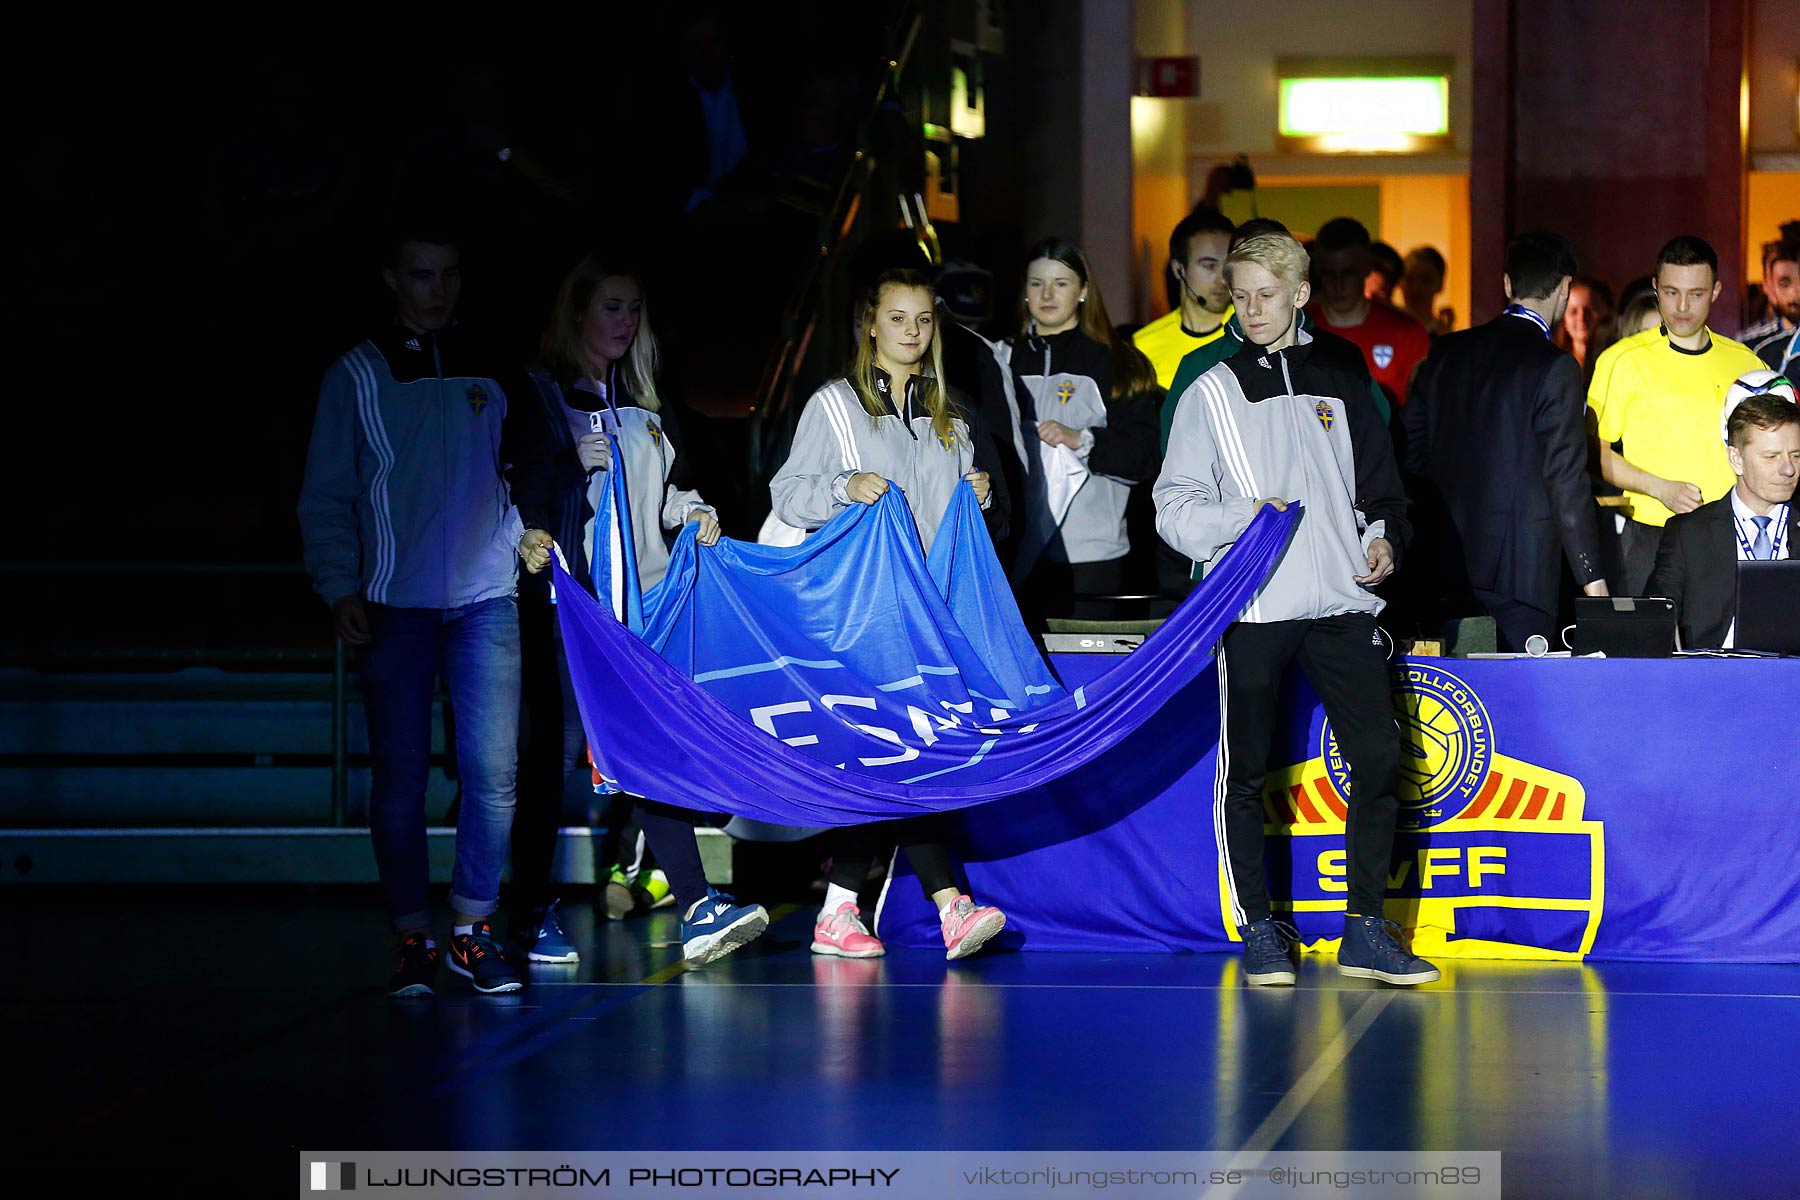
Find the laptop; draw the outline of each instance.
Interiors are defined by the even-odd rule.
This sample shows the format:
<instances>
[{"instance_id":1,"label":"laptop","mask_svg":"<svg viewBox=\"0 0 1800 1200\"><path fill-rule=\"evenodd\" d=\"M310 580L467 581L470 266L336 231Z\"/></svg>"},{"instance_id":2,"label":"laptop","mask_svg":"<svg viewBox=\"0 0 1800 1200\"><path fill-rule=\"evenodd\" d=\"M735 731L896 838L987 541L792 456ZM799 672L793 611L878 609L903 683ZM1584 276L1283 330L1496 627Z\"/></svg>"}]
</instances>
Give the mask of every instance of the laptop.
<instances>
[{"instance_id":1,"label":"laptop","mask_svg":"<svg viewBox=\"0 0 1800 1200\"><path fill-rule=\"evenodd\" d=\"M1660 597L1578 597L1575 602L1576 621L1571 640L1571 649L1576 656L1601 653L1608 657L1651 658L1672 656L1675 649L1677 623L1674 601Z\"/></svg>"},{"instance_id":2,"label":"laptop","mask_svg":"<svg viewBox=\"0 0 1800 1200\"><path fill-rule=\"evenodd\" d=\"M1737 565L1737 597L1733 645L1737 649L1780 654L1800 654L1800 559L1775 561L1738 560Z\"/></svg>"}]
</instances>

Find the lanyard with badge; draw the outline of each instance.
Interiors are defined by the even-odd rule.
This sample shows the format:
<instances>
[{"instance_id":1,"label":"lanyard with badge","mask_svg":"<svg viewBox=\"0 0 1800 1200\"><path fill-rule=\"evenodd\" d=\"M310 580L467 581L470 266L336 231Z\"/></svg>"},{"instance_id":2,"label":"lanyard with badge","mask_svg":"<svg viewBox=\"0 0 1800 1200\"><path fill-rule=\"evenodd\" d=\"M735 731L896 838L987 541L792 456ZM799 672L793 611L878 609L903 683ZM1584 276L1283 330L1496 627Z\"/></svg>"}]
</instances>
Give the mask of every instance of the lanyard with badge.
<instances>
[{"instance_id":1,"label":"lanyard with badge","mask_svg":"<svg viewBox=\"0 0 1800 1200\"><path fill-rule=\"evenodd\" d=\"M1779 559L1789 525L1789 503L1784 503L1771 509L1769 514L1774 531L1769 555L1767 561ZM1754 561L1758 560L1753 548L1752 540L1747 536L1744 527L1747 519L1733 512L1733 527L1743 558Z\"/></svg>"},{"instance_id":2,"label":"lanyard with badge","mask_svg":"<svg viewBox=\"0 0 1800 1200\"><path fill-rule=\"evenodd\" d=\"M604 410L597 409L587 412L591 432L606 432L606 419L609 414L612 418L613 428L622 432L619 410L612 396L612 388L599 380L591 380L597 395L605 406ZM550 585L550 603L555 604L556 600L554 581Z\"/></svg>"},{"instance_id":3,"label":"lanyard with badge","mask_svg":"<svg viewBox=\"0 0 1800 1200\"><path fill-rule=\"evenodd\" d=\"M602 432L605 428L605 417L610 413L615 428L622 430L618 406L614 400L612 387L598 380L591 380L599 398L606 407L605 411L595 410L589 412L590 428L591 432Z\"/></svg>"}]
</instances>

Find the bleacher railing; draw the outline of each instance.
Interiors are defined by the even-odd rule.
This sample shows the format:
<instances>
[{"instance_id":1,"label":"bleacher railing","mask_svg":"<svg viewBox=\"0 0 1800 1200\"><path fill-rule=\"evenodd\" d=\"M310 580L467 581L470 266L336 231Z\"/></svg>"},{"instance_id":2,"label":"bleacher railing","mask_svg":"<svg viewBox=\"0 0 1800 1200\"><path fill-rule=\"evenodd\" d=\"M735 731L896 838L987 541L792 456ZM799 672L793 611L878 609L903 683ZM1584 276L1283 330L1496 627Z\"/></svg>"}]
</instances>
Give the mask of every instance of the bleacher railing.
<instances>
[{"instance_id":1,"label":"bleacher railing","mask_svg":"<svg viewBox=\"0 0 1800 1200\"><path fill-rule=\"evenodd\" d=\"M289 670L299 667L320 673L328 664L331 672L330 754L331 758L330 826L343 828L348 818L350 672L348 647L340 638L328 648L318 646L194 648L128 644L112 646L16 646L0 650L0 664L54 672L94 671L103 668L161 672L190 667L217 667L239 671L255 667ZM92 576L110 578L279 576L295 579L302 593L311 597L302 563L111 562L105 561L0 563L0 576L10 580ZM329 630L328 615L320 611L320 630Z\"/></svg>"}]
</instances>

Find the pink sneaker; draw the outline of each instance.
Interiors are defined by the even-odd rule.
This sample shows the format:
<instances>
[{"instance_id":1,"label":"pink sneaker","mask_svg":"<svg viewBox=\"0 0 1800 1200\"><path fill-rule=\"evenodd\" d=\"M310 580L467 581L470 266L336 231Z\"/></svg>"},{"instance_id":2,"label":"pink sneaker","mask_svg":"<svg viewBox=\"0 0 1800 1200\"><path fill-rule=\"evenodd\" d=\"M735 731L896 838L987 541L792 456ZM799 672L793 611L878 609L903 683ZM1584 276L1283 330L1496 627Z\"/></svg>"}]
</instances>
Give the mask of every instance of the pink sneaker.
<instances>
[{"instance_id":1,"label":"pink sneaker","mask_svg":"<svg viewBox=\"0 0 1800 1200\"><path fill-rule=\"evenodd\" d=\"M960 895L940 914L947 960L955 960L972 955L1005 927L1005 914L993 906L977 906L968 895Z\"/></svg>"},{"instance_id":2,"label":"pink sneaker","mask_svg":"<svg viewBox=\"0 0 1800 1200\"><path fill-rule=\"evenodd\" d=\"M883 956L886 951L881 941L870 934L860 919L860 909L851 901L842 902L836 912L827 917L822 911L814 931L814 938L811 948L814 953L854 959L865 959Z\"/></svg>"}]
</instances>

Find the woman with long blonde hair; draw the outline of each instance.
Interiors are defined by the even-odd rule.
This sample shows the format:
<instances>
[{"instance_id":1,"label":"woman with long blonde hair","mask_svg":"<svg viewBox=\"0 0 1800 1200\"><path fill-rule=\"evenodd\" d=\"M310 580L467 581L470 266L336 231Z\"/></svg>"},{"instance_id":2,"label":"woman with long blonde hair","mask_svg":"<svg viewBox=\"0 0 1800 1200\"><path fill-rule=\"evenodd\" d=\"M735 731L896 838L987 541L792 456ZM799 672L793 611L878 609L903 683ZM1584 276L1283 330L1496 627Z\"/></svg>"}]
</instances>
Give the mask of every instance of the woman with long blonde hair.
<instances>
[{"instance_id":1,"label":"woman with long blonde hair","mask_svg":"<svg viewBox=\"0 0 1800 1200\"><path fill-rule=\"evenodd\" d=\"M854 504L874 504L894 485L902 491L924 548L929 551L954 490L967 480L982 508L991 536L1004 537L1009 507L987 464L989 440L979 432L973 406L944 383L937 298L929 276L914 269L883 273L866 297L855 359L845 375L826 384L811 397L801 415L790 455L770 484L774 511L784 523L812 532ZM1005 917L997 908L977 905L957 884L937 818L916 818L848 828L834 835L833 867L812 943L814 953L854 958L879 957L885 949L861 921L857 898L879 845L896 843L905 850L927 896L937 905L948 960L971 955L1004 927Z\"/></svg>"},{"instance_id":2,"label":"woman with long blonde hair","mask_svg":"<svg viewBox=\"0 0 1800 1200\"><path fill-rule=\"evenodd\" d=\"M962 479L971 481L995 539L1005 536L1008 511L1004 489L995 491L986 440L974 436L975 406L944 382L942 341L937 335L938 305L929 275L914 269L893 269L880 276L865 298L856 354L845 375L817 390L802 412L789 458L770 483L774 513L785 523L811 532L853 503L874 503L893 482L903 489L925 549L929 549L953 490Z\"/></svg>"},{"instance_id":3,"label":"woman with long blonde hair","mask_svg":"<svg viewBox=\"0 0 1800 1200\"><path fill-rule=\"evenodd\" d=\"M533 397L522 399L535 413L533 444L513 448L526 467L518 503L529 528L520 542L528 576L520 590L527 722L532 734L520 766L519 811L514 837L514 889L531 907L530 919L514 926L535 961L570 962L577 960L549 896L549 873L566 777L583 767L586 741L544 572L552 544L560 548L575 582L593 592L593 562L608 549L594 546L596 512L605 504L613 472L624 472L638 577L645 591L661 580L669 565L669 534L692 522L702 545L716 544L721 530L715 512L690 485L674 413L657 391L657 347L638 275L591 255L576 265L562 283L541 345L540 364L529 373ZM691 815L641 798L619 797L611 807L604 860L613 872L605 888L608 917L671 900L682 908L684 957L691 962L710 962L760 935L769 920L761 906L738 904L709 887L702 868ZM648 868L635 835L638 825L659 869Z\"/></svg>"}]
</instances>

